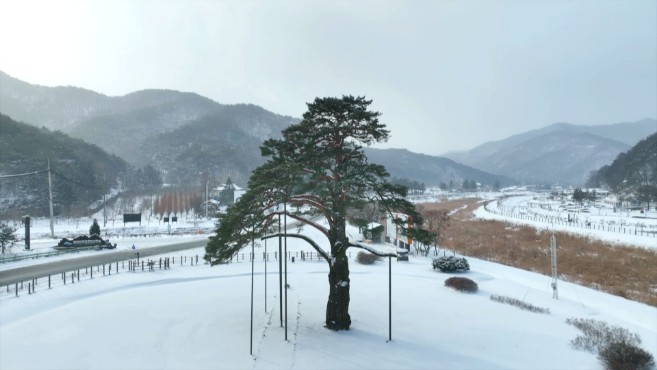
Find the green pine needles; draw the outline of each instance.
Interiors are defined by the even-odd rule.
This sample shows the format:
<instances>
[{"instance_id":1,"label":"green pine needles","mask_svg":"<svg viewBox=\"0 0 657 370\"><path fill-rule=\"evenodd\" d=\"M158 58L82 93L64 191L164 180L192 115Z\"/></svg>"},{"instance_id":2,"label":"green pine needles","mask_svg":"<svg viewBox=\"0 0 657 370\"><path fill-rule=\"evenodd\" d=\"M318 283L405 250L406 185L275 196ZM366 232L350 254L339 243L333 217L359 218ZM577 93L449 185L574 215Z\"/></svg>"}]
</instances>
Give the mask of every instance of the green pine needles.
<instances>
[{"instance_id":1,"label":"green pine needles","mask_svg":"<svg viewBox=\"0 0 657 370\"><path fill-rule=\"evenodd\" d=\"M300 123L289 127L282 132L283 139L268 139L261 148L261 154L268 158L267 162L253 171L245 194L219 218L218 227L206 247L205 259L213 265L225 262L255 238L279 236L277 217L281 214L318 230L327 238L329 249L325 250L316 241L306 240L327 262L330 268L329 281L331 288L327 310L327 327L338 330L349 328L350 320L347 312L349 300L349 273L346 249L360 245L349 240L346 234L346 221L349 209L357 209L373 203L389 214L400 213L410 216L419 226L422 220L414 205L405 199L406 187L388 182L389 174L382 165L368 163L362 147L389 140L389 132L379 120L380 113L368 109L371 102L363 97L344 96L340 98L318 98L307 104L308 109ZM418 228L408 228L404 220L398 218L393 221L398 224L404 233L422 241L430 241L430 233ZM322 218L326 220L327 226L316 221Z\"/></svg>"}]
</instances>

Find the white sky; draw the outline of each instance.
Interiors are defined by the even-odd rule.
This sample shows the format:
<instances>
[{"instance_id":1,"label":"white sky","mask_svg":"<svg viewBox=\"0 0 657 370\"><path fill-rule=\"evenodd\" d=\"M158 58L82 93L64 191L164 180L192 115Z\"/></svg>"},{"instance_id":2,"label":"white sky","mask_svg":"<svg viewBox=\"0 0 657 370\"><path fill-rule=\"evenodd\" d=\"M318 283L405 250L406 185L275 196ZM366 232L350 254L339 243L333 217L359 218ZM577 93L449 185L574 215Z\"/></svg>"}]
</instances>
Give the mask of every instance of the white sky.
<instances>
[{"instance_id":1,"label":"white sky","mask_svg":"<svg viewBox=\"0 0 657 370\"><path fill-rule=\"evenodd\" d=\"M607 124L657 117L657 1L353 1L161 1L133 0L52 1L0 0L0 70L27 82L49 86L72 85L114 96L148 88L163 88L195 92L222 103L254 103L276 113L300 117L307 103L317 96L363 95L374 100L373 108L383 113L382 120L392 130L392 137L385 147L404 147L417 152L435 154L471 148L479 144L557 122L584 124Z\"/></svg>"}]
</instances>

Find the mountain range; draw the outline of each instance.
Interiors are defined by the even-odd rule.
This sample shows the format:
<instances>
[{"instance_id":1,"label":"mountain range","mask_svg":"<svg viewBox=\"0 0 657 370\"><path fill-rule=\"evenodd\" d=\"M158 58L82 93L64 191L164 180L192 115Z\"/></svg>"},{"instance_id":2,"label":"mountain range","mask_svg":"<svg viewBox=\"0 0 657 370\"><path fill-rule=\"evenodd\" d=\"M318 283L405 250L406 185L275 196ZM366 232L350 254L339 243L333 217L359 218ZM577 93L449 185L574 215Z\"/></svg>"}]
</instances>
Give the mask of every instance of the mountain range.
<instances>
[{"instance_id":1,"label":"mountain range","mask_svg":"<svg viewBox=\"0 0 657 370\"><path fill-rule=\"evenodd\" d=\"M485 143L465 152L447 153L445 157L481 170L510 177L526 184L546 184L581 185L586 181L590 173L613 161L617 155L633 146L641 140L657 131L657 121L648 118L635 122L588 126L563 123L556 123L537 130L533 130L504 139Z\"/></svg>"},{"instance_id":2,"label":"mountain range","mask_svg":"<svg viewBox=\"0 0 657 370\"><path fill-rule=\"evenodd\" d=\"M266 138L279 137L282 129L298 122L298 118L279 115L252 104L225 105L194 93L168 90L144 90L117 97L112 97L77 87L47 87L25 83L0 71L0 111L15 120L61 132L95 145L137 167L149 165L161 172L165 182L172 184L200 185L206 179L223 183L229 176L237 184L245 186L252 170L264 161L258 148ZM496 182L505 185L513 183L579 185L585 182L590 172L610 163L622 152L657 130L657 120L645 119L637 122L592 126L586 126L558 123L500 140L486 143L466 152L448 153L443 156L431 156L400 149L366 149L370 162L384 164L392 176L422 182L429 187L452 181L458 185L465 179L491 185Z\"/></svg>"},{"instance_id":3,"label":"mountain range","mask_svg":"<svg viewBox=\"0 0 657 370\"><path fill-rule=\"evenodd\" d=\"M258 148L266 138L279 137L283 129L300 120L296 118L279 115L251 104L225 105L196 94L167 90L144 90L118 97L112 97L76 87L47 87L29 84L0 71L0 111L16 120L58 131L101 147L109 153L121 157L133 166L151 165L160 171L167 183L200 185L203 178L210 178L222 183L228 177L241 186L245 185L252 170L264 161ZM492 185L496 180L503 184L512 183L511 179L470 168L443 158L423 155L405 151L403 157L409 160L406 164L400 163L399 150L372 150L372 162L377 162L387 167L392 176L423 182L429 186L452 180L457 184L466 179Z\"/></svg>"}]
</instances>

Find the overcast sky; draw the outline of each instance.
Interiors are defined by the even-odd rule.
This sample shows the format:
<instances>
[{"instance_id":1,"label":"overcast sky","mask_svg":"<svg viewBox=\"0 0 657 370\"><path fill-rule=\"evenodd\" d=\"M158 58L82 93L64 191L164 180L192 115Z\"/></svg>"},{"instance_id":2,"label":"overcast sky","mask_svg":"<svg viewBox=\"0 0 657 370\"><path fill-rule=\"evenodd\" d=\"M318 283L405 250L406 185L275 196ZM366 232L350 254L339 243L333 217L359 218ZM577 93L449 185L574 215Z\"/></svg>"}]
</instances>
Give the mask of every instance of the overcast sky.
<instances>
[{"instance_id":1,"label":"overcast sky","mask_svg":"<svg viewBox=\"0 0 657 370\"><path fill-rule=\"evenodd\" d=\"M366 95L381 114L393 137L384 147L401 147L430 155L468 148L559 121L588 125L635 121L646 117L657 118L657 1L373 1L258 1L130 0L48 1L4 0L0 2L0 70L29 83L51 86L64 85L78 86L113 96L153 87L195 92L221 103L253 103L279 114L301 117L306 103L318 96Z\"/></svg>"}]
</instances>

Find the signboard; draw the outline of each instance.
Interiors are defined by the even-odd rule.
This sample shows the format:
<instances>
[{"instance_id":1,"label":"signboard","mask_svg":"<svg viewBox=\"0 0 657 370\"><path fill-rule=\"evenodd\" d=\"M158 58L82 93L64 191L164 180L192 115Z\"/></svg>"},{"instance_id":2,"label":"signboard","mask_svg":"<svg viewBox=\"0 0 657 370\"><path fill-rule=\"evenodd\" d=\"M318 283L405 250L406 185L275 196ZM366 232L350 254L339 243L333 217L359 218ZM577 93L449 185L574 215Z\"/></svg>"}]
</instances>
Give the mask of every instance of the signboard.
<instances>
[{"instance_id":1,"label":"signboard","mask_svg":"<svg viewBox=\"0 0 657 370\"><path fill-rule=\"evenodd\" d=\"M139 222L140 226L141 224L141 213L129 214L127 213L123 215L123 218L124 224L130 222Z\"/></svg>"}]
</instances>

